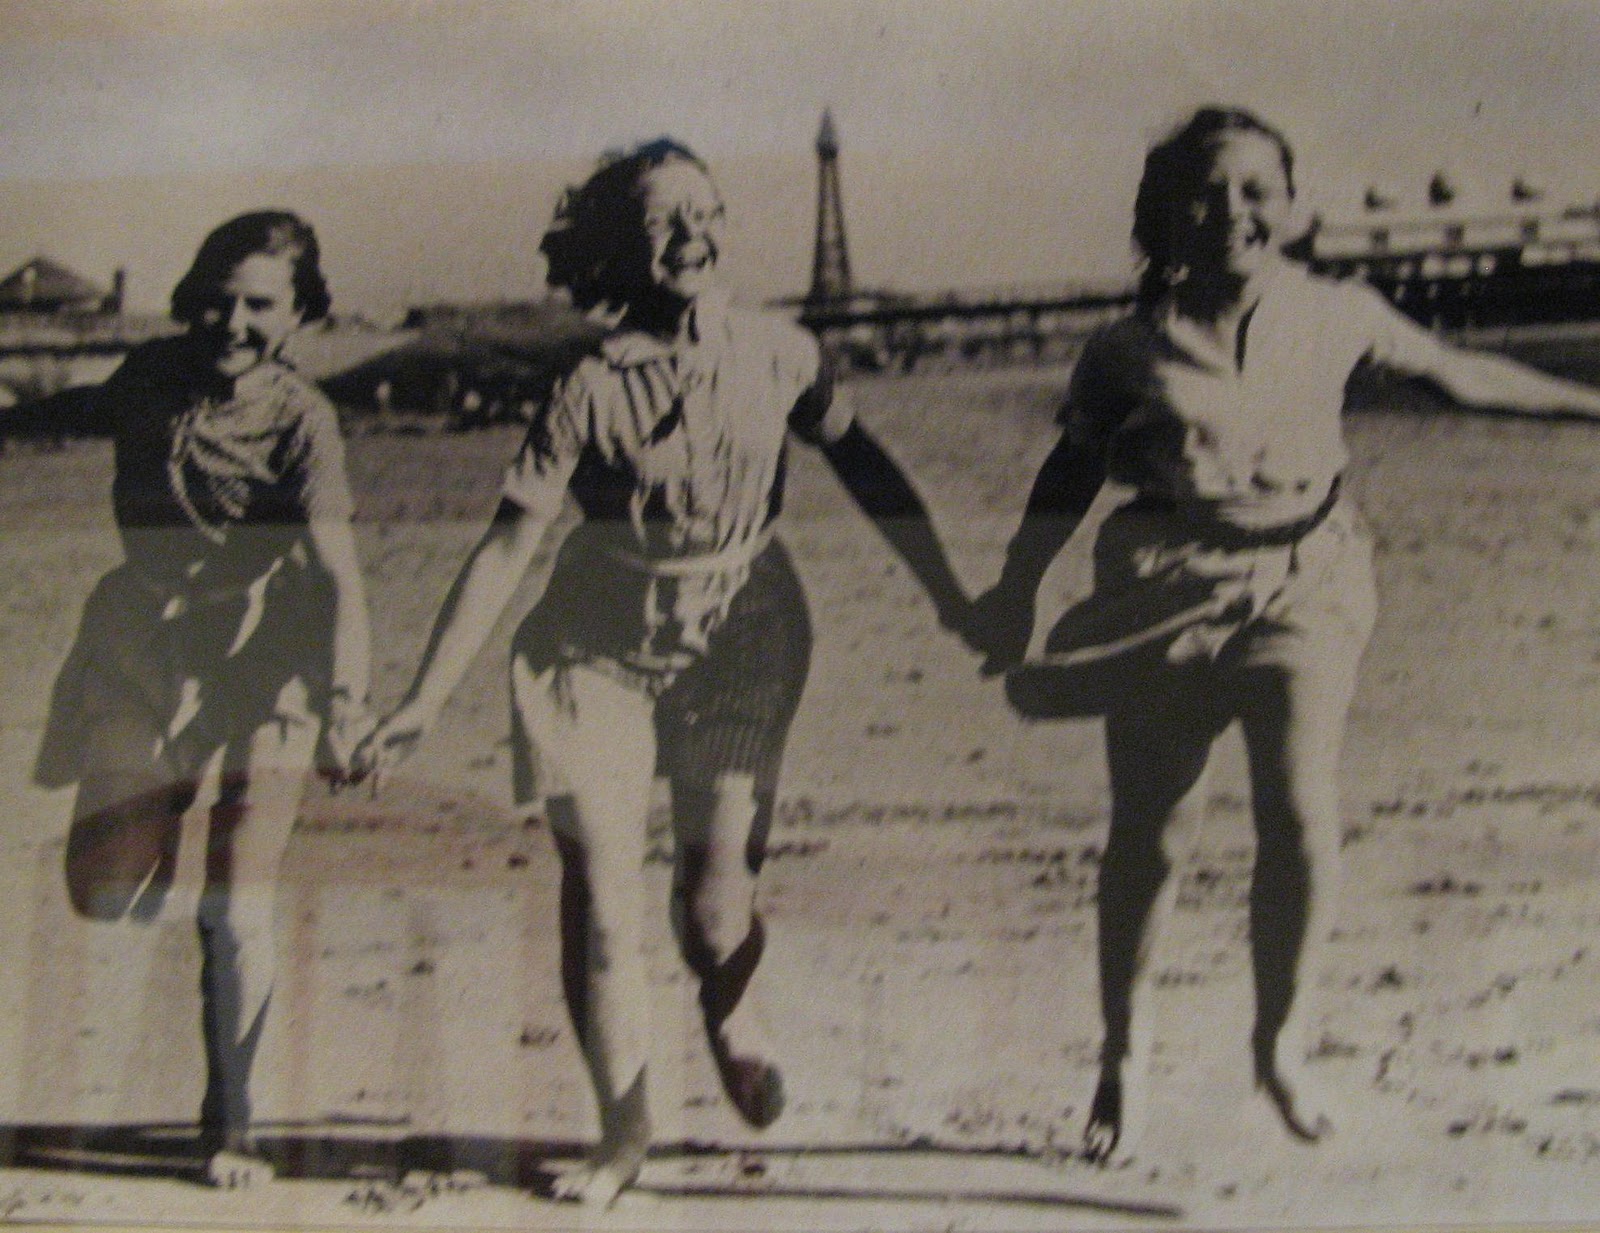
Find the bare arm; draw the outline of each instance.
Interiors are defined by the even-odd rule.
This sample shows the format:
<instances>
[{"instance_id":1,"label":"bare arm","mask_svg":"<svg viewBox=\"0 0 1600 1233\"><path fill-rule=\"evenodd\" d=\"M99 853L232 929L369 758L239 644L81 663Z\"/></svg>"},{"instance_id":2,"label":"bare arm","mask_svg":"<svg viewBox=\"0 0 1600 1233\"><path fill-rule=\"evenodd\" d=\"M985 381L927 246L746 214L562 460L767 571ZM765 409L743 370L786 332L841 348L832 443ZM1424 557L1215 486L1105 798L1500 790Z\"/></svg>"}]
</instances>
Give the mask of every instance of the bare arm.
<instances>
[{"instance_id":1,"label":"bare arm","mask_svg":"<svg viewBox=\"0 0 1600 1233\"><path fill-rule=\"evenodd\" d=\"M1021 524L1009 544L999 581L973 603L972 625L974 640L988 656L983 673L994 674L1022 660L1031 637L1036 592L1047 569L1085 516L1106 479L1104 460L1096 452L1073 448L1070 433L1065 433L1045 460L1035 480Z\"/></svg>"},{"instance_id":2,"label":"bare arm","mask_svg":"<svg viewBox=\"0 0 1600 1233\"><path fill-rule=\"evenodd\" d=\"M820 442L821 450L848 492L927 591L943 626L960 631L965 626L968 601L933 529L931 517L919 494L895 460L858 421L853 421L835 435L825 432Z\"/></svg>"},{"instance_id":3,"label":"bare arm","mask_svg":"<svg viewBox=\"0 0 1600 1233\"><path fill-rule=\"evenodd\" d=\"M515 591L551 525L551 520L508 500L502 501L487 531L472 552L445 599L414 681L403 704L431 715L437 713L461 679Z\"/></svg>"},{"instance_id":4,"label":"bare arm","mask_svg":"<svg viewBox=\"0 0 1600 1233\"><path fill-rule=\"evenodd\" d=\"M365 736L367 704L370 686L370 625L367 598L351 525L345 518L312 519L306 535L315 561L332 580L334 604L332 666L327 743L340 772L348 771L357 742Z\"/></svg>"},{"instance_id":5,"label":"bare arm","mask_svg":"<svg viewBox=\"0 0 1600 1233\"><path fill-rule=\"evenodd\" d=\"M382 721L357 753L356 773L377 778L408 755L433 724L515 592L555 519L508 500L502 500L493 520L458 575L441 608L416 677L400 707Z\"/></svg>"},{"instance_id":6,"label":"bare arm","mask_svg":"<svg viewBox=\"0 0 1600 1233\"><path fill-rule=\"evenodd\" d=\"M1426 375L1461 405L1479 408L1489 408L1529 415L1563 415L1600 419L1600 391L1588 386L1555 377L1499 355L1441 347L1445 360Z\"/></svg>"},{"instance_id":7,"label":"bare arm","mask_svg":"<svg viewBox=\"0 0 1600 1233\"><path fill-rule=\"evenodd\" d=\"M1405 373L1427 379L1462 406L1538 416L1569 416L1600 419L1600 390L1583 384L1558 378L1497 354L1454 347L1385 305L1389 353L1376 356L1378 360Z\"/></svg>"}]
</instances>

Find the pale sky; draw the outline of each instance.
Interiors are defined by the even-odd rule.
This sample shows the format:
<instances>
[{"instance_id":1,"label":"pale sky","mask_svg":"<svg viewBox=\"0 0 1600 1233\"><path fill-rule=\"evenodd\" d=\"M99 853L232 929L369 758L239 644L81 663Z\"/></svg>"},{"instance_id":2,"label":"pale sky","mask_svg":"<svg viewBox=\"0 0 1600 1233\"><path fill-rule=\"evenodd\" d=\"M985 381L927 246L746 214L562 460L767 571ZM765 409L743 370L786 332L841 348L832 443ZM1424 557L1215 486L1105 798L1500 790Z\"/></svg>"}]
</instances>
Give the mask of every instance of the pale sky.
<instances>
[{"instance_id":1,"label":"pale sky","mask_svg":"<svg viewBox=\"0 0 1600 1233\"><path fill-rule=\"evenodd\" d=\"M1600 0L496 0L0 0L0 273L42 251L100 282L127 265L136 306L159 307L207 229L239 210L273 204L299 209L319 228L337 307L387 316L416 301L538 294L543 277L535 246L562 184L583 175L602 150L671 132L709 160L730 204L730 275L752 299L805 290L816 192L813 141L825 105L836 118L852 264L859 284L920 290L1123 277L1132 266L1126 237L1133 192L1145 147L1202 102L1247 104L1286 131L1297 149L1300 185L1314 207L1348 218L1369 182L1418 208L1432 171L1449 170L1468 210L1500 208L1517 174L1547 187L1550 205L1600 199Z\"/></svg>"}]
</instances>

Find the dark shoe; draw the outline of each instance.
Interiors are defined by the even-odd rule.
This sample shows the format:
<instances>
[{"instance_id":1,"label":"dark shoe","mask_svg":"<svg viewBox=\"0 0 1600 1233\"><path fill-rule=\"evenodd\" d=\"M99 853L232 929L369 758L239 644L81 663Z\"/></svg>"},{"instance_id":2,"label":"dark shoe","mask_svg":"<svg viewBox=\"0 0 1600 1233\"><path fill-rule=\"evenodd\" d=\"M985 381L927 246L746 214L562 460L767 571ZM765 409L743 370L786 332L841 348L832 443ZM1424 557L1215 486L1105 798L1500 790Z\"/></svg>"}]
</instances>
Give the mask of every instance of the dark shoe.
<instances>
[{"instance_id":1,"label":"dark shoe","mask_svg":"<svg viewBox=\"0 0 1600 1233\"><path fill-rule=\"evenodd\" d=\"M723 963L710 963L708 956L697 956L702 978L700 999L708 1040L723 1089L743 1120L757 1129L766 1129L781 1115L785 1104L782 1078L778 1067L765 1057L759 1022L754 1025L759 1033L755 1042L737 1040L738 1033L730 1034L726 1029L733 1021L765 948L765 928L759 917L754 917L748 936Z\"/></svg>"},{"instance_id":2,"label":"dark shoe","mask_svg":"<svg viewBox=\"0 0 1600 1233\"><path fill-rule=\"evenodd\" d=\"M758 1056L735 1054L725 1034L719 1030L713 1030L709 1021L707 1027L711 1050L724 1091L743 1120L757 1129L766 1129L780 1117L786 1104L781 1072L774 1063Z\"/></svg>"}]
</instances>

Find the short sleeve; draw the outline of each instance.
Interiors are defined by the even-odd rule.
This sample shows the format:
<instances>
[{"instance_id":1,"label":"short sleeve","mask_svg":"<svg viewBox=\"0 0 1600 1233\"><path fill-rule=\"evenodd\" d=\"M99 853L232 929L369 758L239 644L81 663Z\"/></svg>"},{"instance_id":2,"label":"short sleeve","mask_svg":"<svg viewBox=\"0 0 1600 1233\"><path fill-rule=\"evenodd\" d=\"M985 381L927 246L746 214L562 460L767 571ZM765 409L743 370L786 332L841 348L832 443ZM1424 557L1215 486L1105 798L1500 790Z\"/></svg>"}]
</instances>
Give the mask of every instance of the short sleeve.
<instances>
[{"instance_id":1,"label":"short sleeve","mask_svg":"<svg viewBox=\"0 0 1600 1233\"><path fill-rule=\"evenodd\" d=\"M1116 336L1104 329L1087 341L1070 379L1067 395L1056 419L1074 450L1085 454L1104 455L1114 434L1126 418L1135 401L1126 381L1119 375L1125 366L1119 364Z\"/></svg>"},{"instance_id":2,"label":"short sleeve","mask_svg":"<svg viewBox=\"0 0 1600 1233\"><path fill-rule=\"evenodd\" d=\"M353 515L354 505L348 478L344 443L334 406L319 391L292 376L297 388L294 394L297 410L294 440L294 466L290 474L299 487L299 500L308 521L349 521Z\"/></svg>"},{"instance_id":3,"label":"short sleeve","mask_svg":"<svg viewBox=\"0 0 1600 1233\"><path fill-rule=\"evenodd\" d=\"M581 366L555 382L535 410L526 438L506 473L502 486L502 497L529 511L553 517L560 509L569 481L588 438L585 389Z\"/></svg>"}]
</instances>

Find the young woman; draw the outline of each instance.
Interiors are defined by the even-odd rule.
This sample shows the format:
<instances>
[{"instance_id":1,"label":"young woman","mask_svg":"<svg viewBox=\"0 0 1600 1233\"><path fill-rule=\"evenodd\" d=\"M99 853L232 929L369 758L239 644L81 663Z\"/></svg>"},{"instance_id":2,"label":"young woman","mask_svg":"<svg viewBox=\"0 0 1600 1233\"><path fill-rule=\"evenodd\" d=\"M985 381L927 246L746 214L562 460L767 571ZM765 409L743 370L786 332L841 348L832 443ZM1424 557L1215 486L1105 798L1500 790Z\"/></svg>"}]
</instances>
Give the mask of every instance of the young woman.
<instances>
[{"instance_id":1,"label":"young woman","mask_svg":"<svg viewBox=\"0 0 1600 1233\"><path fill-rule=\"evenodd\" d=\"M663 138L604 165L565 199L542 243L551 283L614 324L602 341L557 379L507 475L499 511L448 596L416 680L400 708L380 724L357 758L359 770L384 774L428 732L571 495L585 519L563 544L543 598L513 638L511 673L518 801L543 800L563 865L561 932L565 997L600 1107L601 1141L584 1170L555 1180L555 1194L605 1207L637 1176L651 1139L645 1076L649 1049L642 865L649 792L657 769L670 780L676 844L673 914L684 959L699 978L705 1031L726 1095L747 1124L766 1128L784 1107L782 1078L746 992L761 957L766 933L753 905L786 737L808 672L812 636L801 586L772 526L781 506L786 433L821 446L840 476L922 577L947 618L965 607L912 489L833 394L814 339L789 322L733 308L718 283L724 204L704 164L685 147Z\"/></svg>"},{"instance_id":2,"label":"young woman","mask_svg":"<svg viewBox=\"0 0 1600 1233\"><path fill-rule=\"evenodd\" d=\"M1332 1128L1328 1108L1305 1075L1305 986L1332 919L1339 859L1339 754L1345 718L1375 611L1369 536L1340 485L1347 457L1340 421L1345 381L1363 359L1430 378L1461 403L1515 410L1600 414L1600 394L1491 356L1454 350L1401 316L1369 288L1313 278L1282 251L1298 237L1291 148L1277 131L1244 111L1206 107L1149 153L1134 209L1133 240L1146 262L1135 313L1091 338L1075 371L1061 419L1065 432L1039 474L997 585L975 604L974 630L990 654L990 671L1017 664L1030 642L1034 595L1043 573L1108 478L1134 486L1137 495L1110 515L1096 540L1093 591L1051 630L1046 666L1017 670L1008 686L1014 702L1038 713L1077 709L1076 688L1101 693L1113 810L1099 889L1103 1062L1086 1129L1086 1154L1099 1161L1131 1152L1144 1112L1150 1048L1145 957L1173 905L1169 849L1175 822L1204 804L1204 774L1214 739L1237 718L1248 750L1257 850L1249 913L1257 1012L1252 1042L1256 1081L1291 1134L1310 1142Z\"/></svg>"},{"instance_id":3,"label":"young woman","mask_svg":"<svg viewBox=\"0 0 1600 1233\"><path fill-rule=\"evenodd\" d=\"M273 899L278 870L323 726L334 765L346 764L361 736L370 669L366 601L350 528L351 505L339 428L332 405L279 358L279 348L301 323L322 318L330 307L314 231L293 213L259 212L236 217L210 234L172 296L172 314L187 332L134 350L100 393L115 435L113 505L126 559L100 581L86 604L77 640L58 683L37 774L49 784L79 783L66 854L66 875L72 907L94 921L152 918L174 873L181 821L213 756L220 752L220 789L212 807L199 919L207 1083L199 1121L210 1179L220 1185L242 1185L271 1175L251 1145L248 1078L274 980Z\"/></svg>"}]
</instances>

